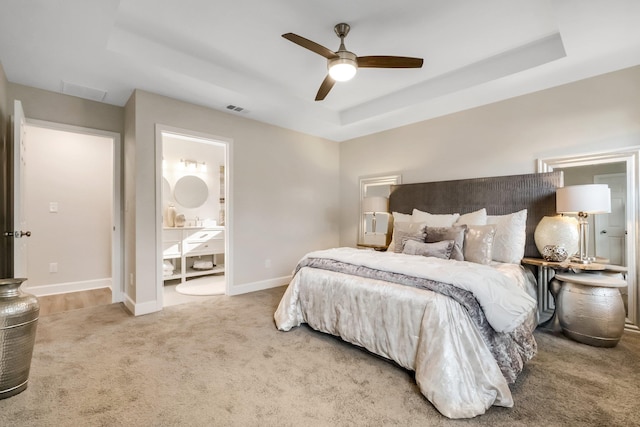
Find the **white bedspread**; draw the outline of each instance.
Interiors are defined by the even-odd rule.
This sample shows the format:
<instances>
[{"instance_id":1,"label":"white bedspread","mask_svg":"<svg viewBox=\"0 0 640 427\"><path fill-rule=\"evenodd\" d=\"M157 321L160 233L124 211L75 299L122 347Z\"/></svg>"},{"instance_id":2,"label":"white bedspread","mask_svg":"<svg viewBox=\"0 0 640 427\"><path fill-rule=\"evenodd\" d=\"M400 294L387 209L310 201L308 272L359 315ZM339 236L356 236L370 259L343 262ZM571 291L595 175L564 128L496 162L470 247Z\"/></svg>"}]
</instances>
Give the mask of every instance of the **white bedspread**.
<instances>
[{"instance_id":1,"label":"white bedspread","mask_svg":"<svg viewBox=\"0 0 640 427\"><path fill-rule=\"evenodd\" d=\"M536 300L529 296L520 286L514 286L513 280L503 273L494 268L476 263L445 260L437 258L384 252L366 251L349 248L337 248L309 253L304 258L327 258L351 264L380 269L382 267L386 271L416 276L454 285L462 289L472 292L482 307L489 322L495 331L502 332L510 332L522 323L536 305Z\"/></svg>"},{"instance_id":2,"label":"white bedspread","mask_svg":"<svg viewBox=\"0 0 640 427\"><path fill-rule=\"evenodd\" d=\"M463 307L451 298L426 290L319 269L303 267L294 277L283 297L274 316L277 327L284 332L305 322L317 330L339 336L343 339L389 359L416 373L416 380L421 391L443 415L452 418L468 418L482 414L492 405L511 407L514 403L507 382L487 345ZM493 319L503 330L509 330L535 313L535 303L518 284L495 268L462 262L440 261L429 258L388 253L384 255L384 267L403 274L428 274L427 278L459 285L475 294L486 312L490 310L503 312ZM309 257L328 256L337 260L380 268L380 253L342 248L311 253ZM496 307L505 303L508 308Z\"/></svg>"}]
</instances>

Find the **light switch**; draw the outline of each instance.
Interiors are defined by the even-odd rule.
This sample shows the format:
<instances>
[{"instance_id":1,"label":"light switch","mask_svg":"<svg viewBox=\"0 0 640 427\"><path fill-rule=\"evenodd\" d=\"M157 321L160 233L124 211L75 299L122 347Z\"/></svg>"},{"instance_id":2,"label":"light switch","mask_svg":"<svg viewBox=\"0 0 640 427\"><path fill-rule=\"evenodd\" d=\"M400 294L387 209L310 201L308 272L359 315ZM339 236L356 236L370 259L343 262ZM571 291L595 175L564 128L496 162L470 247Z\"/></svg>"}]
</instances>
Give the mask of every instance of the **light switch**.
<instances>
[{"instance_id":1,"label":"light switch","mask_svg":"<svg viewBox=\"0 0 640 427\"><path fill-rule=\"evenodd\" d=\"M57 213L58 211L58 202L50 202L49 205L49 212L52 213Z\"/></svg>"}]
</instances>

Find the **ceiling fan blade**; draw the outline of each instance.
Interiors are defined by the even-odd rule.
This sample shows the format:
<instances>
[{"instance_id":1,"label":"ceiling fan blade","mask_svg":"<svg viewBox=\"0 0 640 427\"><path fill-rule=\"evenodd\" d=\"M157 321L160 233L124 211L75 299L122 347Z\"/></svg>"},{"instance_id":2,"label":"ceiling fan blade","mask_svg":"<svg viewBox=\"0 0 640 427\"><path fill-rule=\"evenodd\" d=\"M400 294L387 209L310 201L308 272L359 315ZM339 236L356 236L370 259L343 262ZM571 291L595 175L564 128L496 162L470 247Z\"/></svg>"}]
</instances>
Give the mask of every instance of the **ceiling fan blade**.
<instances>
[{"instance_id":1,"label":"ceiling fan blade","mask_svg":"<svg viewBox=\"0 0 640 427\"><path fill-rule=\"evenodd\" d=\"M300 36L293 33L287 33L282 35L282 37L293 42L322 56L328 59L336 58L337 57L336 53L321 45L305 38Z\"/></svg>"},{"instance_id":2,"label":"ceiling fan blade","mask_svg":"<svg viewBox=\"0 0 640 427\"><path fill-rule=\"evenodd\" d=\"M367 68L421 68L423 64L423 59L421 58L404 57L394 56L362 56L364 57L357 57L358 67Z\"/></svg>"},{"instance_id":3,"label":"ceiling fan blade","mask_svg":"<svg viewBox=\"0 0 640 427\"><path fill-rule=\"evenodd\" d=\"M323 81L318 91L316 96L315 101L319 101L324 100L324 99L335 84L335 80L329 75L327 75Z\"/></svg>"}]
</instances>

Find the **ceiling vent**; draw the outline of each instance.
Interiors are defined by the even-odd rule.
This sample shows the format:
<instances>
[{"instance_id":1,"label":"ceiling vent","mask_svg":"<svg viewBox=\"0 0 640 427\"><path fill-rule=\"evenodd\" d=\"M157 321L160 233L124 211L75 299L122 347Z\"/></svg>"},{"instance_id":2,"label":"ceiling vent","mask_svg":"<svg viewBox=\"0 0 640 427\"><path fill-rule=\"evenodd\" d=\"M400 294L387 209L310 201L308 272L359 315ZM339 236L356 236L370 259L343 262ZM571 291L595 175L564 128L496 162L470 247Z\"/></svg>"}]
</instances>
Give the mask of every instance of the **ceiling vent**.
<instances>
[{"instance_id":1,"label":"ceiling vent","mask_svg":"<svg viewBox=\"0 0 640 427\"><path fill-rule=\"evenodd\" d=\"M237 106L230 104L226 106L226 110L227 108L228 110L240 113L240 112L244 113L248 113L248 110L247 110L242 107Z\"/></svg>"},{"instance_id":2,"label":"ceiling vent","mask_svg":"<svg viewBox=\"0 0 640 427\"><path fill-rule=\"evenodd\" d=\"M62 81L62 93L69 95L91 100L101 102L105 99L107 92L103 90L88 87L79 85L72 83Z\"/></svg>"}]
</instances>

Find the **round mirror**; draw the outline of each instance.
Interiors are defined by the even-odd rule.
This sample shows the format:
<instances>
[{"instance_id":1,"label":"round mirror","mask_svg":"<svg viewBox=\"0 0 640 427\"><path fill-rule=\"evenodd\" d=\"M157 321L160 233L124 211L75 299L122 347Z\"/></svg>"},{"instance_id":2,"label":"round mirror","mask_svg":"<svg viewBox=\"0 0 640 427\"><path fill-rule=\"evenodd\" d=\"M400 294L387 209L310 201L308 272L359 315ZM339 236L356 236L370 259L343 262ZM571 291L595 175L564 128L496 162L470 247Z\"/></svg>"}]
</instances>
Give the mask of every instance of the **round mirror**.
<instances>
[{"instance_id":1,"label":"round mirror","mask_svg":"<svg viewBox=\"0 0 640 427\"><path fill-rule=\"evenodd\" d=\"M174 197L177 203L186 208L195 208L204 204L208 197L208 188L206 183L200 177L189 175L181 178L177 181L174 187Z\"/></svg>"}]
</instances>

